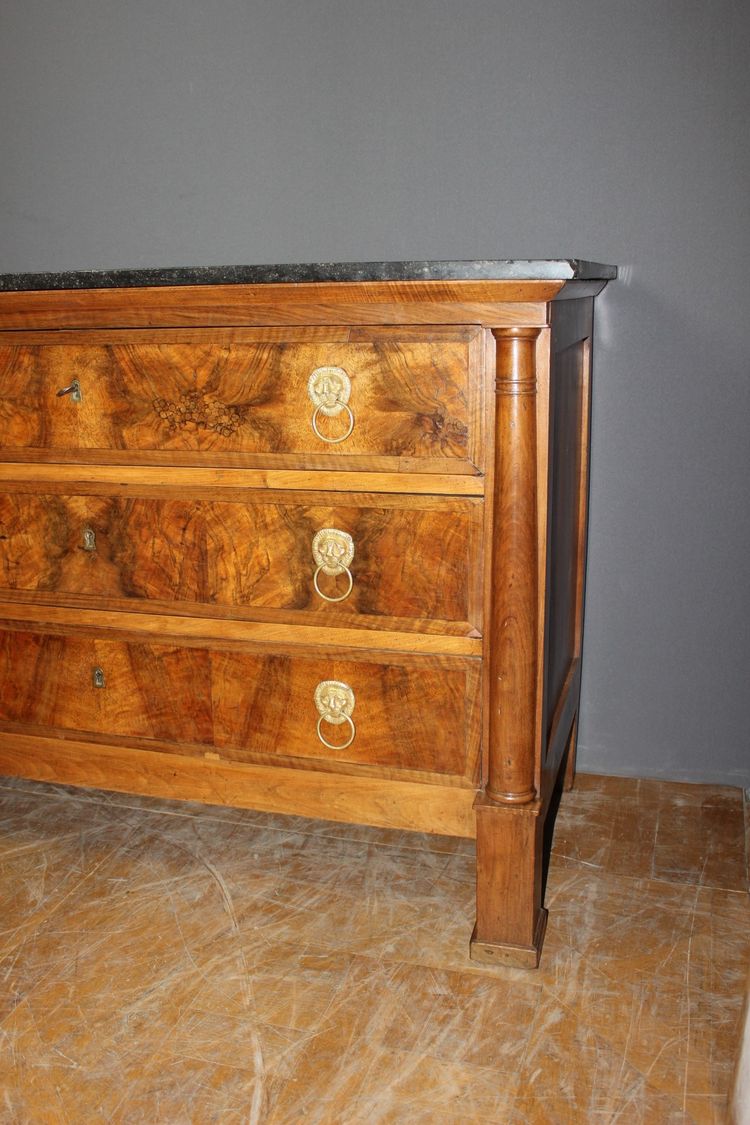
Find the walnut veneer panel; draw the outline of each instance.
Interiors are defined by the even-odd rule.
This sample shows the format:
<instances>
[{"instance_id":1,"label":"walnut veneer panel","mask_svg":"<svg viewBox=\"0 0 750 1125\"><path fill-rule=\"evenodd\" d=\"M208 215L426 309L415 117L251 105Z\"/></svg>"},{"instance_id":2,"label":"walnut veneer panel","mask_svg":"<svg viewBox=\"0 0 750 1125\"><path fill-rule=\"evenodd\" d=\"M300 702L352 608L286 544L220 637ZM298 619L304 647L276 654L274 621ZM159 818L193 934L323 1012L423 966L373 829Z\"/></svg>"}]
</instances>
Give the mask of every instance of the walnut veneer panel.
<instances>
[{"instance_id":1,"label":"walnut veneer panel","mask_svg":"<svg viewBox=\"0 0 750 1125\"><path fill-rule=\"evenodd\" d=\"M72 598L74 604L93 605L123 601L137 602L139 608L163 608L165 603L186 603L196 613L222 608L250 614L259 609L302 612L322 623L392 627L398 618L398 627L480 634L482 616L480 598L482 504L476 500L369 496L328 493L265 493L247 500L238 489L233 500L121 495L79 495L47 491L39 484L40 492L12 491L0 493L0 591L32 594L44 601ZM318 574L318 587L326 597L344 599L329 603L316 589L312 542L322 529L335 529L353 537L350 594L346 574Z\"/></svg>"},{"instance_id":2,"label":"walnut veneer panel","mask_svg":"<svg viewBox=\"0 0 750 1125\"><path fill-rule=\"evenodd\" d=\"M78 637L10 631L0 633L0 720L49 729L60 729L211 744L212 738L209 655L205 650L109 641L98 637ZM95 687L93 676L96 668L102 670L103 687Z\"/></svg>"},{"instance_id":3,"label":"walnut veneer panel","mask_svg":"<svg viewBox=\"0 0 750 1125\"><path fill-rule=\"evenodd\" d=\"M238 758L238 748L251 747L261 753L376 765L392 769L451 775L472 786L476 782L478 762L478 713L477 690L480 667L476 659L420 659L419 665L398 661L390 655L354 661L346 658L293 658L283 655L260 657L244 653L217 653L213 655L215 744L227 757ZM349 684L356 700L352 716L357 733L347 749L324 749L315 732L318 715L314 705L315 689L323 679ZM330 742L341 746L349 736L346 726L323 725L323 736Z\"/></svg>"},{"instance_id":4,"label":"walnut veneer panel","mask_svg":"<svg viewBox=\"0 0 750 1125\"><path fill-rule=\"evenodd\" d=\"M314 759L323 762L383 767L386 777L396 770L448 776L469 786L475 783L478 765L478 661L472 659L400 658L390 655L340 659L327 653L310 657L281 653L254 653L10 630L0 633L0 723L6 729L110 735L168 744L182 754L198 743L232 761ZM315 691L322 681L344 682L355 696L351 727L326 721L321 730L330 748L319 738ZM350 729L354 737L345 748Z\"/></svg>"},{"instance_id":5,"label":"walnut veneer panel","mask_svg":"<svg viewBox=\"0 0 750 1125\"><path fill-rule=\"evenodd\" d=\"M6 458L15 450L55 451L62 455L84 450L129 452L134 462L147 460L149 454L172 454L185 463L210 464L215 457L261 458L260 464L293 463L295 458L326 457L334 465L351 466L351 459L374 458L373 466L386 468L405 458L424 471L476 471L482 448L480 397L481 334L476 328L367 330L335 332L329 343L316 330L308 342L303 331L287 341L277 339L225 342L206 331L201 342L141 333L137 343L107 343L94 334L74 344L38 343L0 347L0 421ZM349 425L346 411L333 418L319 412L316 421L324 442L312 429L314 405L308 395L309 376L319 367L343 368L350 380L351 434L340 442ZM57 395L77 380L82 399Z\"/></svg>"}]
</instances>

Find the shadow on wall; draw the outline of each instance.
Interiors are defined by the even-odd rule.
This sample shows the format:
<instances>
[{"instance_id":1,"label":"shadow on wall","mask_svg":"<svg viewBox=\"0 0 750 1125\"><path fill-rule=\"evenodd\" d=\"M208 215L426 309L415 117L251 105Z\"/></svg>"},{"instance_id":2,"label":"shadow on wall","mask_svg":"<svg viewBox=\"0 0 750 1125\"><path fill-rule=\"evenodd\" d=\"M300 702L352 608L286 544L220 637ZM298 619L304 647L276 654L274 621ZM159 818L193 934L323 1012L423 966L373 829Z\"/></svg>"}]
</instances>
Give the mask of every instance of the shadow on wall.
<instances>
[{"instance_id":1,"label":"shadow on wall","mask_svg":"<svg viewBox=\"0 0 750 1125\"><path fill-rule=\"evenodd\" d=\"M738 334L721 323L708 300L687 317L683 295L651 280L647 289L639 268L627 264L597 300L594 366L591 489L579 763L582 771L747 786L750 774L741 701L745 697L748 659L738 576L745 573L750 546L746 492L750 468L746 424L750 403L745 357L740 354Z\"/></svg>"}]
</instances>

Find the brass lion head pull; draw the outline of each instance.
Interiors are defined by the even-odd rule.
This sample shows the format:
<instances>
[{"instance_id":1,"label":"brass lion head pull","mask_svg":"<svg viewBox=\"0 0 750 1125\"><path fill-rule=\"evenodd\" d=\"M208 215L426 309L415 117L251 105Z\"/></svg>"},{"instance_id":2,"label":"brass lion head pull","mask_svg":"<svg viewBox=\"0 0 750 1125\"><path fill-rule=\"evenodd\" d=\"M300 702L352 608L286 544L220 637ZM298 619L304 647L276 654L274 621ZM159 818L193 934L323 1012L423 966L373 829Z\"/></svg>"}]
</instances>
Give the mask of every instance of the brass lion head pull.
<instances>
[{"instance_id":1,"label":"brass lion head pull","mask_svg":"<svg viewBox=\"0 0 750 1125\"><path fill-rule=\"evenodd\" d=\"M348 404L351 393L351 381L344 368L333 366L321 366L312 371L308 381L308 395L314 407L311 424L314 432L321 441L331 444L343 442L350 436L354 427L354 415ZM318 423L321 415L332 418L337 417L343 410L348 417L347 430L339 437L327 437L320 431Z\"/></svg>"},{"instance_id":2,"label":"brass lion head pull","mask_svg":"<svg viewBox=\"0 0 750 1125\"><path fill-rule=\"evenodd\" d=\"M317 734L323 745L332 750L344 750L353 742L356 732L355 725L351 717L355 704L354 692L346 683L338 681L322 681L316 687L314 697L315 705L320 717L317 724ZM324 721L336 727L346 723L349 728L349 736L343 744L336 745L326 740L321 731L321 726Z\"/></svg>"},{"instance_id":3,"label":"brass lion head pull","mask_svg":"<svg viewBox=\"0 0 750 1125\"><path fill-rule=\"evenodd\" d=\"M317 567L314 573L313 581L317 594L326 601L334 603L345 600L353 589L353 578L349 568L354 556L354 545L352 537L346 532L333 528L323 528L317 532L312 541L312 554ZM322 573L332 578L345 573L348 579L347 591L338 596L331 596L323 592L319 585L319 577Z\"/></svg>"}]
</instances>

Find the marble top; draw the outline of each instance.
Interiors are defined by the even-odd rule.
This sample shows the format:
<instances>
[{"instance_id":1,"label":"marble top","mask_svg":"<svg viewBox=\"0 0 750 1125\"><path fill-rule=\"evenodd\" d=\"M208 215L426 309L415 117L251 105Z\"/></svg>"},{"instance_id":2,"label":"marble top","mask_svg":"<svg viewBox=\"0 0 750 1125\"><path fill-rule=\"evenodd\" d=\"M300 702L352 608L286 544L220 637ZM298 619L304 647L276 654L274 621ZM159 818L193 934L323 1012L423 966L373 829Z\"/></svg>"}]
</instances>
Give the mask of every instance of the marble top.
<instances>
[{"instance_id":1,"label":"marble top","mask_svg":"<svg viewBox=\"0 0 750 1125\"><path fill-rule=\"evenodd\" d=\"M610 280L617 276L617 267L578 259L537 260L426 261L322 263L234 266L157 268L37 273L16 273L0 274L0 291L19 291L126 288L160 286L325 282L551 280Z\"/></svg>"}]
</instances>

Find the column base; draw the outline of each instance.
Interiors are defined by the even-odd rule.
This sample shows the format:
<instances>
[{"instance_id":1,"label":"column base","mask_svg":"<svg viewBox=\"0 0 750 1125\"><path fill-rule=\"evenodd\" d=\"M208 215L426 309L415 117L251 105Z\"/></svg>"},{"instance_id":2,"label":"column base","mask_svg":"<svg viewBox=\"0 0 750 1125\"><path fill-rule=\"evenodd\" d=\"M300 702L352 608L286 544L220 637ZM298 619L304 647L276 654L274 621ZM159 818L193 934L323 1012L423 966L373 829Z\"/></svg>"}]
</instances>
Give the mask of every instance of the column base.
<instances>
[{"instance_id":1,"label":"column base","mask_svg":"<svg viewBox=\"0 0 750 1125\"><path fill-rule=\"evenodd\" d=\"M546 923L546 913L542 905L542 884L544 825L541 802L536 801L525 806L496 805L483 794L478 794L474 803L477 827L477 916L470 954L473 959L488 964L505 964L535 968L538 964Z\"/></svg>"},{"instance_id":2,"label":"column base","mask_svg":"<svg viewBox=\"0 0 750 1125\"><path fill-rule=\"evenodd\" d=\"M531 945L526 946L503 943L494 943L478 940L476 936L476 925L470 941L470 957L473 961L487 965L523 968L537 968L538 966L546 929L548 914L547 909L540 909L535 932Z\"/></svg>"}]
</instances>

